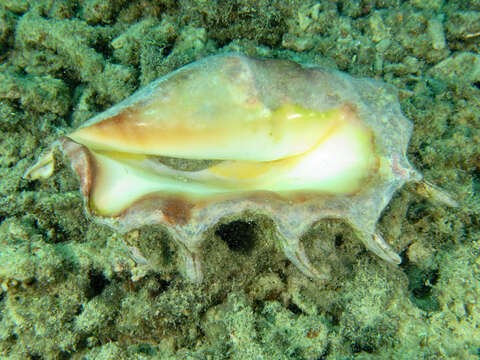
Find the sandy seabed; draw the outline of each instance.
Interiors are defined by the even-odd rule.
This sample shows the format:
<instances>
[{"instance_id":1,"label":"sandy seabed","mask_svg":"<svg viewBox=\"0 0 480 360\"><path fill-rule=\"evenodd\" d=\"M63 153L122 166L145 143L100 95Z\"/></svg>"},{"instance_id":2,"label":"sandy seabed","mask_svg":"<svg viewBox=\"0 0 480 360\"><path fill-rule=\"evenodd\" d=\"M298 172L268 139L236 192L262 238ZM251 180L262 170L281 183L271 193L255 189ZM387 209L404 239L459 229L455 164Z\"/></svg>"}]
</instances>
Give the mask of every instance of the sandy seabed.
<instances>
[{"instance_id":1,"label":"sandy seabed","mask_svg":"<svg viewBox=\"0 0 480 360\"><path fill-rule=\"evenodd\" d=\"M315 1L295 0L258 1L156 0L134 1L120 0L3 0L0 4L0 359L313 359L479 359L480 355L480 196L480 5L478 1L414 0ZM348 225L334 220L320 222L302 238L314 266L330 270L331 280L313 282L298 271L275 247L271 219L254 213L240 214L211 230L202 250L206 280L199 286L184 280L176 247L162 228L148 227L129 234L126 239L89 219L84 210L76 176L59 156L56 174L46 181L25 181L21 175L50 143L147 84L181 66L205 56L235 50L256 57L291 59L303 63L318 63L362 77L376 78L399 87L403 113L416 124L407 157L428 179L454 194L461 206L455 210L420 198L409 185L398 191L377 226L387 240L402 256L402 264L394 268L367 252ZM121 243L133 242L149 255L150 268L137 266Z\"/></svg>"}]
</instances>

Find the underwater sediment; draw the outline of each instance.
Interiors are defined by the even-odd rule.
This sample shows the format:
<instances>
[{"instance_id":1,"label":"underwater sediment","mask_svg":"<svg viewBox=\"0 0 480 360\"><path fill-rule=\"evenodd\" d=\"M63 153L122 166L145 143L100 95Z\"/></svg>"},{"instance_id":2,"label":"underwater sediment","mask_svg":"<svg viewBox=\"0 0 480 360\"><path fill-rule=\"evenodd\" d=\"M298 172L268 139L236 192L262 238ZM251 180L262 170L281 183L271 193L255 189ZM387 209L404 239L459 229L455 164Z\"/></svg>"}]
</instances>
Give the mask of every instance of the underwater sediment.
<instances>
[{"instance_id":1,"label":"underwater sediment","mask_svg":"<svg viewBox=\"0 0 480 360\"><path fill-rule=\"evenodd\" d=\"M48 2L5 1L0 4L0 114L2 179L0 183L0 355L9 359L112 359L206 359L471 358L478 359L479 227L479 75L478 22L480 10L475 2L414 1L377 3L348 1L318 2L148 2L111 1ZM422 200L408 185L396 193L380 219L378 229L403 261L396 268L367 253L350 226L339 220L323 220L301 237L313 267L330 272L329 280L310 280L278 251L272 219L251 211L225 219L209 231L200 255L204 260L204 280L201 285L188 283L179 273L180 252L162 227L146 226L123 236L93 222L84 211L78 180L61 154L56 154L56 174L45 181L25 181L21 175L51 142L85 123L88 119L131 95L135 90L188 63L216 53L234 51L261 58L280 58L339 69L357 77L377 78L399 88L402 112L415 123L407 154L411 162L427 178L455 195L460 208L452 209ZM123 242L151 255L152 268L140 266Z\"/></svg>"}]
</instances>

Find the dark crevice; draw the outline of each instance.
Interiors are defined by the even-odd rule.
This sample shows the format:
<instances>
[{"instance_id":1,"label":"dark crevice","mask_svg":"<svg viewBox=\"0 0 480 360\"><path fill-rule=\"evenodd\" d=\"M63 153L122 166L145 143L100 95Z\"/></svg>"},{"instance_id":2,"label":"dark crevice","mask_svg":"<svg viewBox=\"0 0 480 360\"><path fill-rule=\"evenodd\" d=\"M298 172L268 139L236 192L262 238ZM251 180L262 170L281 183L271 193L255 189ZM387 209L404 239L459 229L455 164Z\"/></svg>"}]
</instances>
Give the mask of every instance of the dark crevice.
<instances>
[{"instance_id":1,"label":"dark crevice","mask_svg":"<svg viewBox=\"0 0 480 360\"><path fill-rule=\"evenodd\" d=\"M473 189L474 195L478 196L479 193L480 195L480 167L476 167L472 175L473 185Z\"/></svg>"},{"instance_id":2,"label":"dark crevice","mask_svg":"<svg viewBox=\"0 0 480 360\"><path fill-rule=\"evenodd\" d=\"M84 309L84 306L82 304L78 304L76 307L75 312L74 310L74 315L77 316L78 316L83 313Z\"/></svg>"},{"instance_id":3,"label":"dark crevice","mask_svg":"<svg viewBox=\"0 0 480 360\"><path fill-rule=\"evenodd\" d=\"M41 183L39 180L34 180L30 181L22 180L18 189L19 192L25 191L26 192L32 192L36 190L37 188Z\"/></svg>"},{"instance_id":4,"label":"dark crevice","mask_svg":"<svg viewBox=\"0 0 480 360\"><path fill-rule=\"evenodd\" d=\"M304 312L294 303L290 303L289 305L288 303L287 309L293 313L297 315L304 314Z\"/></svg>"},{"instance_id":5,"label":"dark crevice","mask_svg":"<svg viewBox=\"0 0 480 360\"><path fill-rule=\"evenodd\" d=\"M440 305L438 300L433 293L433 287L437 282L439 278L439 269L422 269L413 264L408 261L408 258L404 257L403 262L401 266L408 278L409 283L408 288L410 292L410 299L414 305L424 311L431 312L440 310Z\"/></svg>"},{"instance_id":6,"label":"dark crevice","mask_svg":"<svg viewBox=\"0 0 480 360\"><path fill-rule=\"evenodd\" d=\"M159 275L155 275L156 280L156 284L157 286L148 290L151 297L156 297L168 290L169 286L170 286L171 282L164 279Z\"/></svg>"},{"instance_id":7,"label":"dark crevice","mask_svg":"<svg viewBox=\"0 0 480 360\"><path fill-rule=\"evenodd\" d=\"M92 46L95 50L98 53L102 54L105 59L106 60L111 59L113 55L113 49L110 45L110 43L111 39L104 38L106 39L100 39L96 42L92 44Z\"/></svg>"},{"instance_id":8,"label":"dark crevice","mask_svg":"<svg viewBox=\"0 0 480 360\"><path fill-rule=\"evenodd\" d=\"M353 353L361 353L359 352L373 353L374 351L374 349L370 346L366 344L361 344L357 342L355 342L351 344L351 348Z\"/></svg>"},{"instance_id":9,"label":"dark crevice","mask_svg":"<svg viewBox=\"0 0 480 360\"><path fill-rule=\"evenodd\" d=\"M89 300L101 294L106 286L111 282L103 275L103 273L96 270L92 270L88 273L89 285L86 290L86 294L85 295L87 298Z\"/></svg>"},{"instance_id":10,"label":"dark crevice","mask_svg":"<svg viewBox=\"0 0 480 360\"><path fill-rule=\"evenodd\" d=\"M423 218L428 215L428 210L429 208L427 203L425 199L421 201L416 201L409 204L406 215L407 220L410 224L414 224L421 220Z\"/></svg>"},{"instance_id":11,"label":"dark crevice","mask_svg":"<svg viewBox=\"0 0 480 360\"><path fill-rule=\"evenodd\" d=\"M340 234L336 234L334 238L334 244L336 248L341 247L344 242L343 234L339 233Z\"/></svg>"},{"instance_id":12,"label":"dark crevice","mask_svg":"<svg viewBox=\"0 0 480 360\"><path fill-rule=\"evenodd\" d=\"M237 252L245 253L249 253L253 249L255 245L255 228L256 224L253 222L239 221L233 221L229 223L219 225L215 233L215 235L220 237L226 243L230 250Z\"/></svg>"},{"instance_id":13,"label":"dark crevice","mask_svg":"<svg viewBox=\"0 0 480 360\"><path fill-rule=\"evenodd\" d=\"M162 54L164 57L168 57L170 55L174 48L175 43L173 42L175 41L168 41L162 49Z\"/></svg>"},{"instance_id":14,"label":"dark crevice","mask_svg":"<svg viewBox=\"0 0 480 360\"><path fill-rule=\"evenodd\" d=\"M61 79L68 87L73 92L74 89L82 83L80 79L76 73L71 69L67 68L61 68L55 75L55 77Z\"/></svg>"}]
</instances>

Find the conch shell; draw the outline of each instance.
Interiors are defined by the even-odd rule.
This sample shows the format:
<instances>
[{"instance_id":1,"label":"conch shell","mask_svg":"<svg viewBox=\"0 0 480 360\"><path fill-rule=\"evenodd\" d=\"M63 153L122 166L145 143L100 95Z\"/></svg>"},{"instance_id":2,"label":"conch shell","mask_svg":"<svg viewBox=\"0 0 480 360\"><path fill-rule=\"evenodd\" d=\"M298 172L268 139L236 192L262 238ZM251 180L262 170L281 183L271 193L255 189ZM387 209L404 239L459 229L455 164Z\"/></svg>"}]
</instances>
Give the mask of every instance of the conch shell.
<instances>
[{"instance_id":1,"label":"conch shell","mask_svg":"<svg viewBox=\"0 0 480 360\"><path fill-rule=\"evenodd\" d=\"M313 65L302 65L286 60L258 60L239 54L227 53L197 61L155 81L119 104L96 116L82 126L53 144L50 151L24 174L31 179L50 176L54 169L53 148L59 147L68 158L79 177L87 211L100 221L123 233L149 224L163 224L180 247L184 258L186 275L195 282L202 279L199 252L206 231L224 218L250 210L268 215L276 223L279 247L300 270L312 278L326 278L310 264L299 239L312 224L323 218L341 218L350 223L366 247L391 264L400 264L400 258L375 230L376 222L395 191L408 181L419 182L424 191L453 206L457 204L441 190L423 181L421 175L408 162L406 151L413 124L402 115L395 90L385 83L368 79L355 79L341 72Z\"/></svg>"}]
</instances>

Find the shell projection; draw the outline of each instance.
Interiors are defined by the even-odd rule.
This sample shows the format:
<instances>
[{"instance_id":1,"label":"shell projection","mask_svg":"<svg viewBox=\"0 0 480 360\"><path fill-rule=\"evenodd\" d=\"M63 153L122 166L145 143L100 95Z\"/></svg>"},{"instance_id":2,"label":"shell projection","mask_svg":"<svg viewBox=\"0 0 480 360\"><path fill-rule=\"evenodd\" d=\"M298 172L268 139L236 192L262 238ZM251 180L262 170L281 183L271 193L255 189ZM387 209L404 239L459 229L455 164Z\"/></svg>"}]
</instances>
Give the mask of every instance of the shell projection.
<instances>
[{"instance_id":1,"label":"shell projection","mask_svg":"<svg viewBox=\"0 0 480 360\"><path fill-rule=\"evenodd\" d=\"M457 205L445 192L422 179L422 175L409 164L406 152L412 129L412 123L402 115L395 90L392 86L372 79L357 79L338 71L314 65L303 65L287 60L259 60L233 52L204 58L155 81L125 100L93 118L80 128L61 138L24 174L26 178L34 179L50 177L54 170L53 148L61 148L79 177L87 211L97 220L122 233L147 225L162 224L177 244L184 260L184 274L193 281L202 281L200 250L206 231L226 218L249 211L267 215L276 223L278 248L308 277L323 279L327 277L311 265L299 239L310 226L324 218L342 219L351 225L365 246L387 262L397 265L401 260L375 229L378 218L396 190L409 181L417 182L419 191L452 206Z\"/></svg>"}]
</instances>

